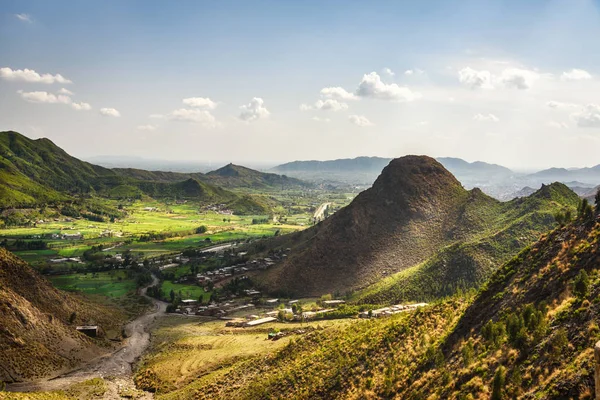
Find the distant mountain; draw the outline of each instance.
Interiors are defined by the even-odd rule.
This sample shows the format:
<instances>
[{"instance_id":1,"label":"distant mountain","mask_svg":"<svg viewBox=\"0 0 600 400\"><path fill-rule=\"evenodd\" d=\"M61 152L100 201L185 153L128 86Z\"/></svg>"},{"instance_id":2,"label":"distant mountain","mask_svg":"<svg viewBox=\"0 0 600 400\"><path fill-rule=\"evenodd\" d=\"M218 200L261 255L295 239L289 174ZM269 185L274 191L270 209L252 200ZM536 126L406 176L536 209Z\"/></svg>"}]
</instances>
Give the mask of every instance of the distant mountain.
<instances>
[{"instance_id":1,"label":"distant mountain","mask_svg":"<svg viewBox=\"0 0 600 400\"><path fill-rule=\"evenodd\" d=\"M296 161L273 167L272 171L314 181L337 180L348 183L365 184L371 184L392 159L377 157L358 157L353 159L343 159L324 161ZM515 174L512 170L498 165L478 161L470 163L458 158L442 157L436 159L462 183L467 186L472 187L481 182L486 182L492 180L506 180Z\"/></svg>"},{"instance_id":2,"label":"distant mountain","mask_svg":"<svg viewBox=\"0 0 600 400\"><path fill-rule=\"evenodd\" d=\"M118 175L144 181L163 182L170 183L190 179L194 179L201 182L230 189L251 189L269 191L296 188L308 188L313 186L313 185L298 179L272 173L265 173L241 166L232 164L228 164L218 169L207 173L189 173L154 171L150 171L128 168L117 168L113 169Z\"/></svg>"},{"instance_id":3,"label":"distant mountain","mask_svg":"<svg viewBox=\"0 0 600 400\"><path fill-rule=\"evenodd\" d=\"M235 212L264 214L270 212L269 208L262 199L244 196L216 186L203 174L185 174L169 172L155 172L132 169L109 169L88 163L71 156L48 139L32 140L16 132L0 132L0 208L6 207L25 206L65 200L80 194L93 194L115 198L134 198L143 195L159 198L171 198L195 200L195 201L239 205L239 209L232 208Z\"/></svg>"},{"instance_id":4,"label":"distant mountain","mask_svg":"<svg viewBox=\"0 0 600 400\"><path fill-rule=\"evenodd\" d=\"M62 372L92 358L108 352L101 346L108 346L108 341L101 339L93 340L75 330L76 325L98 324L104 332L112 330L120 333L120 324L126 319L116 311L56 289L47 281L36 273L31 267L8 251L0 247L0 349L0 381L11 382L43 377Z\"/></svg>"},{"instance_id":5,"label":"distant mountain","mask_svg":"<svg viewBox=\"0 0 600 400\"><path fill-rule=\"evenodd\" d=\"M572 181L578 181L583 183L596 185L600 183L600 165L588 168L574 168L570 169L560 168L551 168L527 175L526 178L547 181L559 181L563 182Z\"/></svg>"},{"instance_id":6,"label":"distant mountain","mask_svg":"<svg viewBox=\"0 0 600 400\"><path fill-rule=\"evenodd\" d=\"M313 186L305 182L295 178L291 178L285 175L280 175L272 173L265 173L241 166L235 165L230 163L216 170L207 173L206 178L212 183L223 187L232 188L270 189L280 189L296 187L308 187Z\"/></svg>"},{"instance_id":7,"label":"distant mountain","mask_svg":"<svg viewBox=\"0 0 600 400\"><path fill-rule=\"evenodd\" d=\"M423 156L406 156L390 162L370 189L359 194L352 203L321 223L304 231L273 240L283 247L292 247L292 253L281 266L270 271L260 279L265 288L298 295L318 295L364 288L386 277L391 277L383 283L360 294L363 299L378 303L384 298L395 300L411 297L431 298L451 293L459 287L472 287L483 282L496 267L555 224L553 213L563 207L576 207L578 196L561 183L545 186L530 197L503 203L487 196L478 189L467 191L455 177L436 160Z\"/></svg>"},{"instance_id":8,"label":"distant mountain","mask_svg":"<svg viewBox=\"0 0 600 400\"><path fill-rule=\"evenodd\" d=\"M296 172L306 172L310 171L319 172L349 172L353 171L366 172L375 172L380 173L383 168L391 161L391 158L371 157L359 157L351 159L340 159L324 161L318 161L314 160L308 161L296 161L283 164L272 168L272 170L291 173Z\"/></svg>"},{"instance_id":9,"label":"distant mountain","mask_svg":"<svg viewBox=\"0 0 600 400\"><path fill-rule=\"evenodd\" d=\"M468 162L459 158L442 157L435 159L439 162L458 179L464 184L466 180L491 180L506 179L514 175L513 171L505 167L495 164L491 164L479 161L472 162Z\"/></svg>"}]
</instances>

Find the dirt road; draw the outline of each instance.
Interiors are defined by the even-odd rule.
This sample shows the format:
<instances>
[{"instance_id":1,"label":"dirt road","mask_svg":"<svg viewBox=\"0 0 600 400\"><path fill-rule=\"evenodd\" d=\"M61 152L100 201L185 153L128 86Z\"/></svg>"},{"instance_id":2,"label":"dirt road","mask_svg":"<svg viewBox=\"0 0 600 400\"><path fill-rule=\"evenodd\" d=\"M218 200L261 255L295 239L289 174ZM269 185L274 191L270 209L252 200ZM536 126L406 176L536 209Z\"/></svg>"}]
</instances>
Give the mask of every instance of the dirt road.
<instances>
[{"instance_id":1,"label":"dirt road","mask_svg":"<svg viewBox=\"0 0 600 400\"><path fill-rule=\"evenodd\" d=\"M318 207L313 216L314 221L317 222L321 221L326 218L325 217L325 211L329 208L332 203L323 203Z\"/></svg>"},{"instance_id":2,"label":"dirt road","mask_svg":"<svg viewBox=\"0 0 600 400\"><path fill-rule=\"evenodd\" d=\"M109 390L104 398L110 399L119 398L118 393L125 389L135 389L132 377L132 366L139 359L150 343L149 327L155 319L165 315L167 303L146 296L147 288L158 284L158 280L153 274L153 281L148 287L141 289L141 294L151 300L155 306L154 310L137 318L125 326L125 333L127 337L123 346L119 349L108 355L93 360L77 369L52 379L12 384L7 387L7 391L22 392L57 390L64 389L73 384L97 377L104 378L110 378L107 382ZM149 392L144 398L153 398Z\"/></svg>"}]
</instances>

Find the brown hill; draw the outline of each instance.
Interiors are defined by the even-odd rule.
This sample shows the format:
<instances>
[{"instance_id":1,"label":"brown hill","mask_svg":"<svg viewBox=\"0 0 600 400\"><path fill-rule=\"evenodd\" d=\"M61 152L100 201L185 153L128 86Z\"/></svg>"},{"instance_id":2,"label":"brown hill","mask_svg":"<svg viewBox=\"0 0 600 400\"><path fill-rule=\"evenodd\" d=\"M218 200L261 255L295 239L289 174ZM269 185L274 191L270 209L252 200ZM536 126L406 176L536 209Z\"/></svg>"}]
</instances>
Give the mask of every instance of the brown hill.
<instances>
[{"instance_id":1,"label":"brown hill","mask_svg":"<svg viewBox=\"0 0 600 400\"><path fill-rule=\"evenodd\" d=\"M460 232L452 233L455 216L469 197L469 192L440 164L430 157L408 156L391 161L374 183L373 187L359 194L351 204L320 224L288 239L295 248L292 257L281 268L271 271L266 281L271 288L279 288L309 294L317 294L337 289L342 290L375 282L387 272L395 272L409 267L426 259Z\"/></svg>"},{"instance_id":2,"label":"brown hill","mask_svg":"<svg viewBox=\"0 0 600 400\"><path fill-rule=\"evenodd\" d=\"M5 249L0 249L0 381L11 382L47 376L69 369L82 362L106 352L106 341L99 339L91 339L75 330L75 325L98 324L106 330L118 328L124 317L118 312L88 302L78 297L56 289L24 262Z\"/></svg>"},{"instance_id":3,"label":"brown hill","mask_svg":"<svg viewBox=\"0 0 600 400\"><path fill-rule=\"evenodd\" d=\"M268 290L294 295L318 295L364 288L384 278L413 267L411 275L401 276L397 279L410 281L410 286L418 292L426 290L430 298L449 294L461 284L466 288L476 286L484 281L495 267L514 255L519 249L535 240L554 225L553 213L564 207L576 207L578 196L561 183L545 186L529 198L502 203L484 194L479 189L465 190L454 176L435 160L425 156L407 156L391 161L371 188L358 195L352 203L318 225L299 233L275 239L273 246L292 247L292 252L284 263L255 279ZM390 287L383 288L385 295L375 295L379 288L375 288L369 297L380 301L384 297L390 301L404 300L407 292L398 293L393 290L400 282L394 281ZM427 274L418 274L420 266L428 270ZM435 282L439 278L444 282Z\"/></svg>"}]
</instances>

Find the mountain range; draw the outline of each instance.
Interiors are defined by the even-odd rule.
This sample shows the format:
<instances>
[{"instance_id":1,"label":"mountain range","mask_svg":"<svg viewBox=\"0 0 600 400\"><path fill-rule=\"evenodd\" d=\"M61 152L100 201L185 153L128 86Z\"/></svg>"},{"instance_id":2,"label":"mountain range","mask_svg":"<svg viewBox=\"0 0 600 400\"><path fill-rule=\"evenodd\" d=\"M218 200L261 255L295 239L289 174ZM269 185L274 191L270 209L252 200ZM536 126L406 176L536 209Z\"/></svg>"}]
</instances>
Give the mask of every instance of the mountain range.
<instances>
[{"instance_id":1,"label":"mountain range","mask_svg":"<svg viewBox=\"0 0 600 400\"><path fill-rule=\"evenodd\" d=\"M523 195L522 191L525 187L538 188L543 184L548 184L554 182L561 182L574 189L583 188L591 188L600 184L600 165L589 168L551 168L532 173L518 173L500 165L487 163L479 161L468 162L458 158L441 157L436 159L447 169L468 189L479 187L486 193L500 200L509 200ZM391 160L390 158L370 157L359 157L352 159L342 159L326 161L296 161L280 165L270 169L274 172L281 173L311 181L342 182L346 184L363 185L370 186L382 170Z\"/></svg>"},{"instance_id":2,"label":"mountain range","mask_svg":"<svg viewBox=\"0 0 600 400\"><path fill-rule=\"evenodd\" d=\"M166 172L116 168L110 169L88 163L71 156L48 139L32 140L16 132L0 132L0 207L13 207L65 200L75 195L85 195L94 194L114 198L134 198L144 195L160 198L193 199L201 202L222 203L228 205L238 213L264 214L269 212L269 207L264 198L238 192L247 189L263 191L278 190L285 188L311 188L310 184L296 179L269 173L264 173L231 164L207 174Z\"/></svg>"},{"instance_id":3,"label":"mountain range","mask_svg":"<svg viewBox=\"0 0 600 400\"><path fill-rule=\"evenodd\" d=\"M315 226L301 232L274 239L273 245L293 249L284 264L257 278L265 288L299 296L309 296L356 291L357 300L374 303L390 302L402 300L428 300L450 294L460 288L465 289L479 285L501 264L555 225L554 213L567 208L574 210L579 201L579 197L563 184L557 183L543 187L528 197L503 203L486 195L479 189L465 190L461 184L440 162L425 156L408 156L392 160L370 188L360 193L349 205Z\"/></svg>"}]
</instances>

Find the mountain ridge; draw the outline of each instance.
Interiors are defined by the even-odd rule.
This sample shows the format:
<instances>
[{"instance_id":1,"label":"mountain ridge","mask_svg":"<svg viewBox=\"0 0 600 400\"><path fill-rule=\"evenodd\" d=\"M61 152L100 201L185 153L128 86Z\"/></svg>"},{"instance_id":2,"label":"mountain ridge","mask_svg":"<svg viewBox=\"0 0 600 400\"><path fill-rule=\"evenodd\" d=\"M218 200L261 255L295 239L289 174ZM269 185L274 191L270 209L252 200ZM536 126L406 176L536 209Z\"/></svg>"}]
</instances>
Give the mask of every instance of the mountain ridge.
<instances>
[{"instance_id":1,"label":"mountain ridge","mask_svg":"<svg viewBox=\"0 0 600 400\"><path fill-rule=\"evenodd\" d=\"M382 278L414 267L428 260L450 244L464 245L451 257L465 259L475 268L484 272L474 281L469 283L470 287L480 283L491 273L490 263L497 264L537 238L539 234L554 225L554 213L566 207L576 208L578 196L562 184L546 185L530 197L503 203L488 196L478 189L467 191L453 175L434 159L424 156L407 156L392 161L383 171L371 188L359 194L352 203L321 223L304 231L274 240L276 244L292 248L292 255L279 267L258 278L266 288L291 292L296 295L318 295L368 287ZM434 264L437 271L445 264L443 258ZM436 295L446 294L442 289Z\"/></svg>"}]
</instances>

